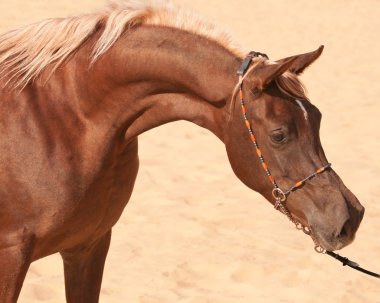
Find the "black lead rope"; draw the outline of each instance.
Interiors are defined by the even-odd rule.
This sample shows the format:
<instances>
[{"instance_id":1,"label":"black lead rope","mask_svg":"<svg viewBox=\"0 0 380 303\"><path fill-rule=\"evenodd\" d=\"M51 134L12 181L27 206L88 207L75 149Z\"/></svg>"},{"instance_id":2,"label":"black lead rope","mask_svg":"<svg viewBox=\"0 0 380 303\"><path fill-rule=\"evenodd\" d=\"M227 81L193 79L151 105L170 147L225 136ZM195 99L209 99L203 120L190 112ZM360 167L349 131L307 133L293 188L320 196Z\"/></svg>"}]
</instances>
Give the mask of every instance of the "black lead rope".
<instances>
[{"instance_id":1,"label":"black lead rope","mask_svg":"<svg viewBox=\"0 0 380 303\"><path fill-rule=\"evenodd\" d=\"M336 259L341 262L342 262L343 266L348 266L354 269L364 273L371 276L378 278L380 278L380 275L376 273L369 271L360 267L357 263L352 261L345 257L343 257L335 253L330 251L326 251L326 254Z\"/></svg>"}]
</instances>

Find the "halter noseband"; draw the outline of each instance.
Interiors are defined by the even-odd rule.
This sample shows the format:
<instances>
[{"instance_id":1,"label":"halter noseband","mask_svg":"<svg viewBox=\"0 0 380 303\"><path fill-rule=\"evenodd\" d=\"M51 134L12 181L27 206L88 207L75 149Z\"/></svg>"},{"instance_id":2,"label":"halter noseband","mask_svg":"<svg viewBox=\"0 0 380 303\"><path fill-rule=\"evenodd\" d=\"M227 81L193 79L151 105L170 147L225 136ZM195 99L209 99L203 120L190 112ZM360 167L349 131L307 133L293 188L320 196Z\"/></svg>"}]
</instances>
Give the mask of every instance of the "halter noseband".
<instances>
[{"instance_id":1,"label":"halter noseband","mask_svg":"<svg viewBox=\"0 0 380 303\"><path fill-rule=\"evenodd\" d=\"M275 200L274 206L276 210L280 211L287 216L289 220L295 224L297 229L302 230L312 238L315 244L315 251L319 253L324 253L326 250L319 244L314 236L313 236L311 228L303 225L293 217L286 207L284 202L285 202L290 194L302 186L308 181L317 175L324 172L331 167L331 162L320 168L310 175L294 184L291 188L284 192L278 185L273 175L272 175L260 149L257 141L251 126L251 124L247 117L245 103L243 93L243 78L254 57L262 57L268 59L267 55L262 53L251 51L243 61L241 66L237 73L239 76L239 91L241 108L245 122L247 128L252 142L255 147L256 153L264 170L266 173L273 187L272 194Z\"/></svg>"}]
</instances>

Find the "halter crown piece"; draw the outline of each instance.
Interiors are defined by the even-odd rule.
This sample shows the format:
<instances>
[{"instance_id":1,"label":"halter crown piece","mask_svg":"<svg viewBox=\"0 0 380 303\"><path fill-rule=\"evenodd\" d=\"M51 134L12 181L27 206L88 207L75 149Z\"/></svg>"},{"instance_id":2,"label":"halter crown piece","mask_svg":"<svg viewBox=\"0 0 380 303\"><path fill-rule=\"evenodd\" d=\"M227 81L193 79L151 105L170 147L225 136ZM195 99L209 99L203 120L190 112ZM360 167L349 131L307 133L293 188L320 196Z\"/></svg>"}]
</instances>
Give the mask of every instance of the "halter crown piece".
<instances>
[{"instance_id":1,"label":"halter crown piece","mask_svg":"<svg viewBox=\"0 0 380 303\"><path fill-rule=\"evenodd\" d=\"M328 251L319 244L310 227L305 226L294 218L285 206L285 202L290 194L291 193L299 188L315 176L324 172L331 167L331 162L320 168L310 175L294 184L291 188L286 191L284 191L279 187L271 173L265 161L254 134L250 123L247 117L243 93L243 78L251 63L253 58L258 57L269 59L267 55L262 53L251 51L243 61L241 66L237 73L239 76L239 84L240 102L243 115L250 137L262 166L266 173L273 187L272 194L275 201L274 205L275 209L280 211L287 216L290 221L295 224L296 228L303 231L313 239L315 246L314 248L317 253L324 253L332 257L341 262L342 262L343 266L348 266L354 269L377 278L380 278L379 274L370 271L362 268L357 263L352 261L333 252Z\"/></svg>"},{"instance_id":2,"label":"halter crown piece","mask_svg":"<svg viewBox=\"0 0 380 303\"><path fill-rule=\"evenodd\" d=\"M315 177L315 176L324 172L331 167L331 162L320 168L310 175L294 184L291 188L284 192L278 185L274 177L271 173L260 149L252 128L251 124L247 117L245 103L243 93L243 78L254 57L261 57L269 59L267 55L259 52L251 51L243 61L241 66L237 73L239 76L239 92L241 108L247 129L249 133L250 137L262 166L266 173L273 187L272 194L275 200L274 206L276 210L280 211L287 216L290 221L295 224L296 228L303 231L312 238L315 244L315 251L319 253L325 253L326 251L317 241L317 239L313 236L311 228L305 226L294 218L288 210L285 205L288 196L294 191L303 186L306 182Z\"/></svg>"}]
</instances>

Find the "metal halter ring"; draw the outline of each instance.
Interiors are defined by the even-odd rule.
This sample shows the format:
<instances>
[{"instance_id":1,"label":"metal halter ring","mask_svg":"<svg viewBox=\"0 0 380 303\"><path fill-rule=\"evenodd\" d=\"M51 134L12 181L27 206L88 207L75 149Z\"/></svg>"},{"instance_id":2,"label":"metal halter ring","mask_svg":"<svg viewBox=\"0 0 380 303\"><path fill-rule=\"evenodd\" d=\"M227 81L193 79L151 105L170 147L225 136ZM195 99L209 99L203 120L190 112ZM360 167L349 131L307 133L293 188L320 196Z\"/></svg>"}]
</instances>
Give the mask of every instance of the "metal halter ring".
<instances>
[{"instance_id":1,"label":"metal halter ring","mask_svg":"<svg viewBox=\"0 0 380 303\"><path fill-rule=\"evenodd\" d=\"M321 253L322 254L326 253L326 249L318 245L317 244L314 248L314 249L317 253Z\"/></svg>"},{"instance_id":2,"label":"metal halter ring","mask_svg":"<svg viewBox=\"0 0 380 303\"><path fill-rule=\"evenodd\" d=\"M272 195L275 199L280 201L282 202L286 201L287 197L286 194L279 188L277 187L272 190Z\"/></svg>"},{"instance_id":3,"label":"metal halter ring","mask_svg":"<svg viewBox=\"0 0 380 303\"><path fill-rule=\"evenodd\" d=\"M311 229L309 227L305 226L302 227L303 232L307 235L311 235Z\"/></svg>"}]
</instances>

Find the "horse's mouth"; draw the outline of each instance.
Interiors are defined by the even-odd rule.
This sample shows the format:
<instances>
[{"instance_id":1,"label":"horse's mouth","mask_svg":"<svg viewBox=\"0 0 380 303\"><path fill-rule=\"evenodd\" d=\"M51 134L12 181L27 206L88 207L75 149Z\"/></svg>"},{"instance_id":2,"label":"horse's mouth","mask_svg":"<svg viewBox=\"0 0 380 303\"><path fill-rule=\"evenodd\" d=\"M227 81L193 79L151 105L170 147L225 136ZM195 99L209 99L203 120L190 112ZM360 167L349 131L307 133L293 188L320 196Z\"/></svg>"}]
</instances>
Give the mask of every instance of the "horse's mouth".
<instances>
[{"instance_id":1,"label":"horse's mouth","mask_svg":"<svg viewBox=\"0 0 380 303\"><path fill-rule=\"evenodd\" d=\"M328 251L334 251L339 250L347 246L353 242L354 238L354 236L346 236L342 237L338 236L337 237L331 236L327 236L320 233L314 231L313 238L314 236L319 245Z\"/></svg>"},{"instance_id":2,"label":"horse's mouth","mask_svg":"<svg viewBox=\"0 0 380 303\"><path fill-rule=\"evenodd\" d=\"M319 246L325 250L332 251L339 250L347 246L352 243L355 237L350 233L342 233L337 236L332 236L334 235L329 236L319 231L319 229L310 225L307 219L304 218L292 213L292 217L304 227L304 232L310 236L316 246Z\"/></svg>"}]
</instances>

